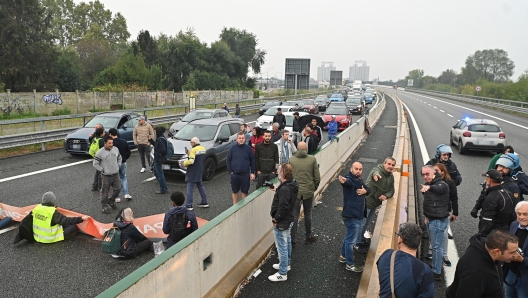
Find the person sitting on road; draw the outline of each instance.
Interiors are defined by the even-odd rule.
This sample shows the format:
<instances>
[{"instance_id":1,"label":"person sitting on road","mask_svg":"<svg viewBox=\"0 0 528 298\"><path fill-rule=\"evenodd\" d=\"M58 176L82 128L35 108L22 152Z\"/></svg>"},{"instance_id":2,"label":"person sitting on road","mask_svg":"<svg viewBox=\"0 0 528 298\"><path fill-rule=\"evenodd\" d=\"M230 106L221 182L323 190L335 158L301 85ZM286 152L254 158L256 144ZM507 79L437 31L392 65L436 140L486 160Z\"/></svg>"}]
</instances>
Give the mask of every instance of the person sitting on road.
<instances>
[{"instance_id":1,"label":"person sitting on road","mask_svg":"<svg viewBox=\"0 0 528 298\"><path fill-rule=\"evenodd\" d=\"M16 235L14 243L16 244L23 239L26 239L32 242L35 241L41 243L52 243L62 241L66 238L75 235L78 231L77 224L87 221L90 217L85 215L81 217L67 217L65 216L57 210L57 199L54 193L50 191L42 195L42 203L37 205L24 219L19 226L19 233Z\"/></svg>"},{"instance_id":2,"label":"person sitting on road","mask_svg":"<svg viewBox=\"0 0 528 298\"><path fill-rule=\"evenodd\" d=\"M125 260L131 259L136 257L142 253L152 248L152 242L141 233L136 227L133 223L134 219L133 212L131 208L125 208L120 210L112 226L119 228L121 232L121 249L112 257L119 258Z\"/></svg>"},{"instance_id":3,"label":"person sitting on road","mask_svg":"<svg viewBox=\"0 0 528 298\"><path fill-rule=\"evenodd\" d=\"M170 247L185 237L198 229L198 225L195 213L184 206L185 200L184 193L177 191L173 191L171 194L171 199L173 207L165 214L165 216L162 228L164 233L169 235L167 238L168 247Z\"/></svg>"},{"instance_id":4,"label":"person sitting on road","mask_svg":"<svg viewBox=\"0 0 528 298\"><path fill-rule=\"evenodd\" d=\"M0 210L0 229L4 228L12 222L12 218L8 216L5 215L1 207Z\"/></svg>"}]
</instances>

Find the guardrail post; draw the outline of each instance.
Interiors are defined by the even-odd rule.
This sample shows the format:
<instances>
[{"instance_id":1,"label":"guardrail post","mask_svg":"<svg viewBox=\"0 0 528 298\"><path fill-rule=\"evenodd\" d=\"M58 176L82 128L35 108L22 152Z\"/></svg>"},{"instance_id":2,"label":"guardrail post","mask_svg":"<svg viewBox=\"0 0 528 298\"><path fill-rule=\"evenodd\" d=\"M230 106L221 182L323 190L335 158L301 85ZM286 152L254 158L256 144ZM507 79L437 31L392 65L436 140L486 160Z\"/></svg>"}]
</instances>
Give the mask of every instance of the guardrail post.
<instances>
[{"instance_id":1,"label":"guardrail post","mask_svg":"<svg viewBox=\"0 0 528 298\"><path fill-rule=\"evenodd\" d=\"M42 151L46 151L46 144L47 143L43 142L41 144L41 149ZM45 124L43 119L41 122L40 120L41 124L41 131L45 131Z\"/></svg>"}]
</instances>

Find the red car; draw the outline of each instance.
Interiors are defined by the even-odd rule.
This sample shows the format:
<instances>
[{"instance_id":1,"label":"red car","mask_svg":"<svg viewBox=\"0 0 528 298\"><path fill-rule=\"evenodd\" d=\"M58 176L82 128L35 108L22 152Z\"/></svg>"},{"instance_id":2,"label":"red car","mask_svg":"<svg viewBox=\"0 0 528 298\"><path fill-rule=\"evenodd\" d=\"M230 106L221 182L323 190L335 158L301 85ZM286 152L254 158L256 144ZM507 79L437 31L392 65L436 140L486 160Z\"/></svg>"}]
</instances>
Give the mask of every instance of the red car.
<instances>
[{"instance_id":1,"label":"red car","mask_svg":"<svg viewBox=\"0 0 528 298\"><path fill-rule=\"evenodd\" d=\"M311 114L315 114L318 113L319 109L318 104L312 99L304 99L302 100L305 106L306 111Z\"/></svg>"},{"instance_id":2,"label":"red car","mask_svg":"<svg viewBox=\"0 0 528 298\"><path fill-rule=\"evenodd\" d=\"M350 124L352 121L352 116L348 109L345 105L333 105L335 106L330 105L327 109L325 113L322 117L325 123L324 130L327 130L326 126L331 120L332 115L336 115L336 120L338 124L338 131L342 131L346 129L350 126Z\"/></svg>"}]
</instances>

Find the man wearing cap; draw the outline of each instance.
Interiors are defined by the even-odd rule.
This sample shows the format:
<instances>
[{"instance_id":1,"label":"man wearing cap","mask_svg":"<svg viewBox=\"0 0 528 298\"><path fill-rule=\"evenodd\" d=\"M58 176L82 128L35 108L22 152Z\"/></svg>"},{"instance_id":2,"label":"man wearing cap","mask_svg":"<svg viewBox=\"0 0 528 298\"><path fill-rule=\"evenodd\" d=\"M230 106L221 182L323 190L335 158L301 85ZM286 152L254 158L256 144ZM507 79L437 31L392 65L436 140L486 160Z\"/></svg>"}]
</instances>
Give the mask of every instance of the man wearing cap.
<instances>
[{"instance_id":1,"label":"man wearing cap","mask_svg":"<svg viewBox=\"0 0 528 298\"><path fill-rule=\"evenodd\" d=\"M276 115L274 115L272 122L275 123L275 122L279 124L279 130L283 130L285 128L286 124L286 119L284 115L282 113L282 109L278 107Z\"/></svg>"},{"instance_id":2,"label":"man wearing cap","mask_svg":"<svg viewBox=\"0 0 528 298\"><path fill-rule=\"evenodd\" d=\"M133 134L133 139L134 143L137 147L141 162L142 167L140 171L141 173L145 172L146 168L146 164L145 159L147 159L149 167L150 170L152 163L150 156L151 149L151 145L147 139L154 137L154 131L150 124L147 123L144 116L139 116L139 122L134 129Z\"/></svg>"},{"instance_id":3,"label":"man wearing cap","mask_svg":"<svg viewBox=\"0 0 528 298\"><path fill-rule=\"evenodd\" d=\"M37 205L28 216L32 216L33 222L33 237L36 242L45 243L52 243L62 241L67 237L75 235L78 230L76 224L78 224L89 219L89 217L85 215L81 217L67 217L65 216L57 210L57 199L53 192L46 192L42 197L42 203ZM17 234L17 239L20 237Z\"/></svg>"},{"instance_id":4,"label":"man wearing cap","mask_svg":"<svg viewBox=\"0 0 528 298\"><path fill-rule=\"evenodd\" d=\"M501 173L497 170L489 170L485 175L485 179L486 187L484 199L482 203L482 210L479 217L478 232L481 234L487 235L494 229L508 230L510 223L514 220L513 216L514 212L514 201L509 192L503 189L501 185L502 179Z\"/></svg>"},{"instance_id":5,"label":"man wearing cap","mask_svg":"<svg viewBox=\"0 0 528 298\"><path fill-rule=\"evenodd\" d=\"M205 208L209 207L207 200L207 196L204 188L202 179L204 171L204 165L206 150L200 143L199 138L193 137L190 142L191 150L186 149L187 158L184 162L180 162L180 167L182 168L186 167L187 169L185 177L185 181L187 184L187 210L193 210L193 199L194 185L196 185L200 194L201 198L201 203L196 206L201 208Z\"/></svg>"},{"instance_id":6,"label":"man wearing cap","mask_svg":"<svg viewBox=\"0 0 528 298\"><path fill-rule=\"evenodd\" d=\"M332 139L334 139L337 133L338 127L338 125L336 121L336 115L332 115L331 121L327 124L328 136L328 141L332 141Z\"/></svg>"}]
</instances>

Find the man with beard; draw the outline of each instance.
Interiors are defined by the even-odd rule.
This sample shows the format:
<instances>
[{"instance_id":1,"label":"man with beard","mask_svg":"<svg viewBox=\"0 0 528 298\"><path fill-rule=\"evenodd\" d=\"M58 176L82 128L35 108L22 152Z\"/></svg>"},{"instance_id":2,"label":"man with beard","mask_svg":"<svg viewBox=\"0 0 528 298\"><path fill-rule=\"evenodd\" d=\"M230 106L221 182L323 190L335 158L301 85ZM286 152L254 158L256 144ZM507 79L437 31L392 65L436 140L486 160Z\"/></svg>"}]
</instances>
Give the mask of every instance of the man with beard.
<instances>
[{"instance_id":1,"label":"man with beard","mask_svg":"<svg viewBox=\"0 0 528 298\"><path fill-rule=\"evenodd\" d=\"M264 131L264 142L260 143L256 145L255 156L257 179L256 189L260 188L264 183L266 181L270 181L276 177L276 166L279 162L279 157L277 145L271 142L272 137L270 131Z\"/></svg>"}]
</instances>

